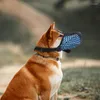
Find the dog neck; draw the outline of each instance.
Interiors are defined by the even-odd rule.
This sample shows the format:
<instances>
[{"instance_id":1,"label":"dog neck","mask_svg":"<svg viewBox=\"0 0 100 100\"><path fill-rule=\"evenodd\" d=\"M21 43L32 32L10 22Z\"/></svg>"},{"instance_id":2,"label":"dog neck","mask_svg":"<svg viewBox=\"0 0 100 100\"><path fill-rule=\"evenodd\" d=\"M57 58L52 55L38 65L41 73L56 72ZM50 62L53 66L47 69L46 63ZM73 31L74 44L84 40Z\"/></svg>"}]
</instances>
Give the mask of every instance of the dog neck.
<instances>
[{"instance_id":1,"label":"dog neck","mask_svg":"<svg viewBox=\"0 0 100 100\"><path fill-rule=\"evenodd\" d=\"M58 61L60 60L60 57L58 55L57 57L48 55L45 53L45 54L38 52L34 55L40 56L44 58L48 58Z\"/></svg>"}]
</instances>

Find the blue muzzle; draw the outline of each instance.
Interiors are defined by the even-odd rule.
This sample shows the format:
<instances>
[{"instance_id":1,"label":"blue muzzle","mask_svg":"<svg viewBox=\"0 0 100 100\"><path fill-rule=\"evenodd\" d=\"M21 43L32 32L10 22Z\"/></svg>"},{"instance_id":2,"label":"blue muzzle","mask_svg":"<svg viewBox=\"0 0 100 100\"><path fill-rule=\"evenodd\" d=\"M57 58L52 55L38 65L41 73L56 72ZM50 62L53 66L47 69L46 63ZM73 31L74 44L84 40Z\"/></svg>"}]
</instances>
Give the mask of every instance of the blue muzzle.
<instances>
[{"instance_id":1,"label":"blue muzzle","mask_svg":"<svg viewBox=\"0 0 100 100\"><path fill-rule=\"evenodd\" d=\"M70 52L71 49L75 48L81 44L81 33L79 32L75 33L70 33L66 35L64 35L59 46L56 48L47 48L37 47L36 46L34 50L37 50L41 52L48 52L61 51Z\"/></svg>"}]
</instances>

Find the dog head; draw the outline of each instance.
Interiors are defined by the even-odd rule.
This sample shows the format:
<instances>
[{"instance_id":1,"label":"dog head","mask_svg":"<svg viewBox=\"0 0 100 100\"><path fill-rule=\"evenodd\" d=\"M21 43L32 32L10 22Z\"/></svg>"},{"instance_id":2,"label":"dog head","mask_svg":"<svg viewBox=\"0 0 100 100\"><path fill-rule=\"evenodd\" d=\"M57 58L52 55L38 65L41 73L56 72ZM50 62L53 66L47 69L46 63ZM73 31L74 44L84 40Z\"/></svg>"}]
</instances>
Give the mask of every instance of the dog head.
<instances>
[{"instance_id":1,"label":"dog head","mask_svg":"<svg viewBox=\"0 0 100 100\"><path fill-rule=\"evenodd\" d=\"M63 35L62 33L57 30L55 30L55 23L53 23L53 25L52 23L46 33L43 34L43 35L38 42L36 46L44 48L54 48L58 47L62 39ZM61 54L62 56L61 51L57 52L59 51L49 52L41 52L37 50L35 50L37 53L43 56L57 58L61 58Z\"/></svg>"}]
</instances>

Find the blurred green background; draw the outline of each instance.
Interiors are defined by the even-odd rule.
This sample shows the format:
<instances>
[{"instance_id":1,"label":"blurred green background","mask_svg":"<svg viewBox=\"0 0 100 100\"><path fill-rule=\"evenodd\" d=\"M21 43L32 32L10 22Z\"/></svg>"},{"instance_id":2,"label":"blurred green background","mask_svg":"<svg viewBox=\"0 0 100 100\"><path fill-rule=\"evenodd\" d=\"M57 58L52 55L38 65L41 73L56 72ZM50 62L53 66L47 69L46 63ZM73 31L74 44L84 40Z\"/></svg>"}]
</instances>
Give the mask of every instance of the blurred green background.
<instances>
[{"instance_id":1,"label":"blurred green background","mask_svg":"<svg viewBox=\"0 0 100 100\"><path fill-rule=\"evenodd\" d=\"M56 23L56 27L64 33L67 34L67 32L82 32L82 36L83 40L81 45L77 48L72 50L73 51L69 54L63 54L65 55L63 61L62 59L63 64L63 68L64 76L59 93L63 99L64 98L69 98L72 100L100 100L100 46L100 0L4 0L0 1L0 80L0 93L2 94L6 88L7 84L13 76L16 71L14 70L17 70L28 60L30 56L32 56L35 45L38 40L41 36L48 28L51 23L54 22ZM20 67L18 66L21 65Z\"/></svg>"}]
</instances>

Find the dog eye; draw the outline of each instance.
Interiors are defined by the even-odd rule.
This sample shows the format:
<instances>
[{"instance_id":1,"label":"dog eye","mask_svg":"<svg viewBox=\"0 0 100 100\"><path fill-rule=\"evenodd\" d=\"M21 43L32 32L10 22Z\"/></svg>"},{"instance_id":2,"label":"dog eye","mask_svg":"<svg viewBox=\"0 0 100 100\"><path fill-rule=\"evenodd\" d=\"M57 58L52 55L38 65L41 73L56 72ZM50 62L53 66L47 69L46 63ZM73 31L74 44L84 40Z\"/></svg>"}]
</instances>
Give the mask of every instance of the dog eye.
<instances>
[{"instance_id":1,"label":"dog eye","mask_svg":"<svg viewBox=\"0 0 100 100\"><path fill-rule=\"evenodd\" d=\"M60 33L59 37L63 37L65 35L61 34Z\"/></svg>"}]
</instances>

